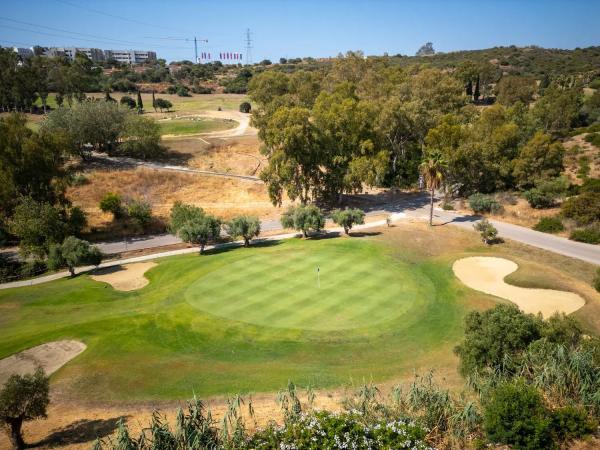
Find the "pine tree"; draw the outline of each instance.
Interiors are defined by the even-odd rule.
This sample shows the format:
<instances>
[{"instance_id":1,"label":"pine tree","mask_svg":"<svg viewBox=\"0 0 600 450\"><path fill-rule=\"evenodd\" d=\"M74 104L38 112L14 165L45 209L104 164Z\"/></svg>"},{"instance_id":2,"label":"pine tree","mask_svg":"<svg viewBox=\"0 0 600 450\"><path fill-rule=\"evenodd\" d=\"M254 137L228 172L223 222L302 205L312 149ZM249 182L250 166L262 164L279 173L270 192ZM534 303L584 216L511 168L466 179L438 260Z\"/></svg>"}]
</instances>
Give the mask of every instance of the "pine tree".
<instances>
[{"instance_id":1,"label":"pine tree","mask_svg":"<svg viewBox=\"0 0 600 450\"><path fill-rule=\"evenodd\" d=\"M476 82L474 93L474 100L476 103L479 99L480 95L480 79L478 75Z\"/></svg>"},{"instance_id":2,"label":"pine tree","mask_svg":"<svg viewBox=\"0 0 600 450\"><path fill-rule=\"evenodd\" d=\"M156 113L157 106L156 108L155 92L153 89L152 94L152 106L154 109Z\"/></svg>"},{"instance_id":3,"label":"pine tree","mask_svg":"<svg viewBox=\"0 0 600 450\"><path fill-rule=\"evenodd\" d=\"M466 95L470 97L468 98L472 98L473 94L473 87L472 80L469 80L467 84L466 85Z\"/></svg>"},{"instance_id":4,"label":"pine tree","mask_svg":"<svg viewBox=\"0 0 600 450\"><path fill-rule=\"evenodd\" d=\"M137 96L137 105L138 113L141 114L143 113L143 104L140 91L138 89Z\"/></svg>"}]
</instances>

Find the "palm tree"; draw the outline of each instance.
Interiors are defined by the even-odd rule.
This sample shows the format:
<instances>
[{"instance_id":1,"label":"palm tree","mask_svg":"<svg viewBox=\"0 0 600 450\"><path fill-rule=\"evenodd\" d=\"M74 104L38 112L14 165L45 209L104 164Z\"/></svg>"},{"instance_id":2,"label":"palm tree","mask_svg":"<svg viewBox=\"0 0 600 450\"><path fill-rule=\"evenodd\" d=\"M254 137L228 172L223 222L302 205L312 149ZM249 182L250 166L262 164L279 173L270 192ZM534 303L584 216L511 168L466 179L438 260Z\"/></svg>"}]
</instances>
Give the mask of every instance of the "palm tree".
<instances>
[{"instance_id":1,"label":"palm tree","mask_svg":"<svg viewBox=\"0 0 600 450\"><path fill-rule=\"evenodd\" d=\"M419 167L420 172L423 177L426 186L430 193L430 225L433 225L433 214L434 194L435 190L440 188L443 184L445 171L447 165L440 152L430 152L423 160Z\"/></svg>"}]
</instances>

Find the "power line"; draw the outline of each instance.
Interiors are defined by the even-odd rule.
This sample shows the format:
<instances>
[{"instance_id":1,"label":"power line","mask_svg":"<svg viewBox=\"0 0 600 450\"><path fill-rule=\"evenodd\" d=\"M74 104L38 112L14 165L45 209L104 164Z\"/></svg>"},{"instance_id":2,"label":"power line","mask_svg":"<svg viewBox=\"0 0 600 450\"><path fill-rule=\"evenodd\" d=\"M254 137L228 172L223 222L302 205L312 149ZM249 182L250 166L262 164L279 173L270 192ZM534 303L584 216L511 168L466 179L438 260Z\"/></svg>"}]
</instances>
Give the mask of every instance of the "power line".
<instances>
[{"instance_id":1,"label":"power line","mask_svg":"<svg viewBox=\"0 0 600 450\"><path fill-rule=\"evenodd\" d=\"M147 26L169 30L175 30L175 28L166 27L159 25L155 23L149 23L117 15L98 10L63 0L53 0L56 2L62 3L67 5L89 11L98 14L117 19L140 25ZM181 31L179 28L177 31Z\"/></svg>"},{"instance_id":2,"label":"power line","mask_svg":"<svg viewBox=\"0 0 600 450\"><path fill-rule=\"evenodd\" d=\"M116 43L121 43L139 45L147 45L147 43L142 43L133 41L129 41L120 39L109 38L101 36L85 33L76 32L37 24L19 20L13 19L6 17L0 16L0 20L3 20L38 28L41 28L53 31L57 31L61 33L71 34L81 36L85 36L90 37L104 41L113 41Z\"/></svg>"},{"instance_id":3,"label":"power line","mask_svg":"<svg viewBox=\"0 0 600 450\"><path fill-rule=\"evenodd\" d=\"M61 34L52 33L41 31L33 30L7 25L3 25L3 28L8 28L20 31L62 38L68 38L73 39L73 36L68 35L67 33L80 34L85 35L87 34L65 31L60 31ZM144 46L148 46L148 43L144 43L129 41L120 41L109 38L105 38L98 36L97 39L91 39L79 37L75 37L79 41L83 41L95 43L103 42L112 45L116 43L126 43ZM152 47L160 47L168 49L188 49L183 47L178 47L159 45L152 45ZM39 26L44 28L53 29L50 27ZM33 24L30 26L38 26ZM5 20L4 18L0 18L0 19Z\"/></svg>"}]
</instances>

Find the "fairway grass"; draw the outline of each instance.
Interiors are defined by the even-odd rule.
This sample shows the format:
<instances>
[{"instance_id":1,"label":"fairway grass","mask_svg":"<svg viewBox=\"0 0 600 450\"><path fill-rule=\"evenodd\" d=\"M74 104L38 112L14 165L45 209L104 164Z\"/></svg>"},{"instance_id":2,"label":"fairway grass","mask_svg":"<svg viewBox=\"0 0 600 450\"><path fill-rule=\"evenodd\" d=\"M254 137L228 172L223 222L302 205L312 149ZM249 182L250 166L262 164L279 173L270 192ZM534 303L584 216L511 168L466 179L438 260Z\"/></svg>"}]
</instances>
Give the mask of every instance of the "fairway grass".
<instances>
[{"instance_id":1,"label":"fairway grass","mask_svg":"<svg viewBox=\"0 0 600 450\"><path fill-rule=\"evenodd\" d=\"M193 119L176 119L159 121L161 135L177 135L196 134L203 133L226 130L236 127L238 123L232 120L207 118L197 118Z\"/></svg>"},{"instance_id":2,"label":"fairway grass","mask_svg":"<svg viewBox=\"0 0 600 450\"><path fill-rule=\"evenodd\" d=\"M87 344L87 350L53 376L53 380L68 397L115 401L188 398L193 392L201 396L240 392L264 392L279 389L292 379L301 386L332 387L363 379L381 381L405 373L420 365L435 366L436 362L452 360L451 348L460 338L465 309L448 263L428 260L415 263L390 255L384 245L371 239L293 240L267 246L242 248L205 255L186 255L159 260L159 265L146 273L151 283L139 291L120 292L85 275L37 286L0 292L0 357L55 339L77 339ZM321 267L321 288L316 285L316 267Z\"/></svg>"}]
</instances>

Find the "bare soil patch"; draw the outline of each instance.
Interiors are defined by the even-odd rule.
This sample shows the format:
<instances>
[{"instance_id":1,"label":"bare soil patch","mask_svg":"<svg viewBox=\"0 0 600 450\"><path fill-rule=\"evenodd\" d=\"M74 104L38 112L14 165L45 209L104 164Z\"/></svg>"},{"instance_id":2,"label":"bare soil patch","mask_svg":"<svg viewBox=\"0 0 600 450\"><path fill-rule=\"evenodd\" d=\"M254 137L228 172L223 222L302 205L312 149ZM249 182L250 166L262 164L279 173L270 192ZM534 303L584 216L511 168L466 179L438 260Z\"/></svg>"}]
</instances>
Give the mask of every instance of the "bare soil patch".
<instances>
[{"instance_id":1,"label":"bare soil patch","mask_svg":"<svg viewBox=\"0 0 600 450\"><path fill-rule=\"evenodd\" d=\"M122 291L128 291L140 289L148 284L149 280L144 275L144 273L158 264L154 262L142 262L138 263L134 263L121 266L116 266L100 269L95 271L91 278L96 281L103 282L110 284L114 289Z\"/></svg>"},{"instance_id":2,"label":"bare soil patch","mask_svg":"<svg viewBox=\"0 0 600 450\"><path fill-rule=\"evenodd\" d=\"M22 375L35 372L38 366L41 366L47 374L52 374L65 364L80 354L86 349L86 345L82 342L71 340L62 340L46 343L23 351L0 360L0 385L3 385L11 375L16 374Z\"/></svg>"},{"instance_id":3,"label":"bare soil patch","mask_svg":"<svg viewBox=\"0 0 600 450\"><path fill-rule=\"evenodd\" d=\"M540 311L545 318L557 313L569 314L576 311L585 305L585 300L577 294L570 292L547 289L539 289L525 288L507 284L503 278L519 269L517 264L507 259L495 257L469 257L454 261L453 268L454 273L464 284L473 289L514 302L523 312L536 314Z\"/></svg>"}]
</instances>

